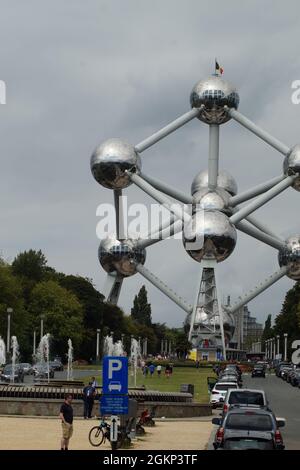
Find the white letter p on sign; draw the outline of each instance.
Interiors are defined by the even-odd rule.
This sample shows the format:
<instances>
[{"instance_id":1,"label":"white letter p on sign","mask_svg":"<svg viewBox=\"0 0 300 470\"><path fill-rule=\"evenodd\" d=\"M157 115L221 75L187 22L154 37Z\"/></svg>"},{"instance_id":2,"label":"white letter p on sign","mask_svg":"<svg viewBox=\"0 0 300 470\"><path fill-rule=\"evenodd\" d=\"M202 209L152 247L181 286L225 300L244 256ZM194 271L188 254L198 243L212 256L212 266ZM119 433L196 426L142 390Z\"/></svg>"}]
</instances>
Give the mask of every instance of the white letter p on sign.
<instances>
[{"instance_id":1,"label":"white letter p on sign","mask_svg":"<svg viewBox=\"0 0 300 470\"><path fill-rule=\"evenodd\" d=\"M113 372L120 371L122 367L122 363L120 360L116 359L109 359L108 376L109 379L112 379L113 377Z\"/></svg>"}]
</instances>

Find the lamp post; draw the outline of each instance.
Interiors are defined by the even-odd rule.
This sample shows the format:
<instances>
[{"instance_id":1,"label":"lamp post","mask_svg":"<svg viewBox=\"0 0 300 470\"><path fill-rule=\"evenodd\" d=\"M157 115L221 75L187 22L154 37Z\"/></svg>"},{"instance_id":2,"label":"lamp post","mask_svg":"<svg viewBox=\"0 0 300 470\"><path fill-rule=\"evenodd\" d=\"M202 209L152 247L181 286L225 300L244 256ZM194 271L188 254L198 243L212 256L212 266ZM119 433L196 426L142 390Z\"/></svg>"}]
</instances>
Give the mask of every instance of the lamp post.
<instances>
[{"instance_id":1,"label":"lamp post","mask_svg":"<svg viewBox=\"0 0 300 470\"><path fill-rule=\"evenodd\" d=\"M280 349L280 335L278 335L276 336L277 340L277 353L279 359Z\"/></svg>"},{"instance_id":2,"label":"lamp post","mask_svg":"<svg viewBox=\"0 0 300 470\"><path fill-rule=\"evenodd\" d=\"M100 348L100 329L97 329L96 332L97 333L96 338L96 362L99 362L100 358L99 350Z\"/></svg>"},{"instance_id":3,"label":"lamp post","mask_svg":"<svg viewBox=\"0 0 300 470\"><path fill-rule=\"evenodd\" d=\"M7 307L7 344L6 348L7 354L9 354L10 348L10 338L11 320L11 314L13 313L13 309L9 307L8 309Z\"/></svg>"},{"instance_id":4,"label":"lamp post","mask_svg":"<svg viewBox=\"0 0 300 470\"><path fill-rule=\"evenodd\" d=\"M274 336L273 341L273 358L275 361L276 357L276 340Z\"/></svg>"},{"instance_id":5,"label":"lamp post","mask_svg":"<svg viewBox=\"0 0 300 470\"><path fill-rule=\"evenodd\" d=\"M288 334L286 333L284 333L284 361L287 361L287 340Z\"/></svg>"},{"instance_id":6,"label":"lamp post","mask_svg":"<svg viewBox=\"0 0 300 470\"><path fill-rule=\"evenodd\" d=\"M44 334L44 315L41 315L40 318L40 341L43 338Z\"/></svg>"},{"instance_id":7,"label":"lamp post","mask_svg":"<svg viewBox=\"0 0 300 470\"><path fill-rule=\"evenodd\" d=\"M36 330L34 330L33 333L33 358L35 358L36 352Z\"/></svg>"}]
</instances>

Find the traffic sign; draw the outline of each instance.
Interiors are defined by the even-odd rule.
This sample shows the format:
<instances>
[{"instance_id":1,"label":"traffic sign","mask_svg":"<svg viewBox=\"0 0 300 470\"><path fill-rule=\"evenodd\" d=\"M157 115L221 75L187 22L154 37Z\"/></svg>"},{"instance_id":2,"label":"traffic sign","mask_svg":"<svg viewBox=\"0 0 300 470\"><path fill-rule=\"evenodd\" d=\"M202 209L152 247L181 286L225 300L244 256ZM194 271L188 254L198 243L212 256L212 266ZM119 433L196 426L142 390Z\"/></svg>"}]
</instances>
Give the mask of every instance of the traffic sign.
<instances>
[{"instance_id":1,"label":"traffic sign","mask_svg":"<svg viewBox=\"0 0 300 470\"><path fill-rule=\"evenodd\" d=\"M102 394L100 403L101 415L127 415L128 413L128 395L117 395L113 394L111 395L103 395Z\"/></svg>"},{"instance_id":2,"label":"traffic sign","mask_svg":"<svg viewBox=\"0 0 300 470\"><path fill-rule=\"evenodd\" d=\"M102 385L103 384L102 394L117 395L124 395L128 393L128 357L119 356L105 356L103 360Z\"/></svg>"},{"instance_id":3,"label":"traffic sign","mask_svg":"<svg viewBox=\"0 0 300 470\"><path fill-rule=\"evenodd\" d=\"M112 442L116 442L118 438L118 417L113 415L111 417L110 434L110 441Z\"/></svg>"}]
</instances>

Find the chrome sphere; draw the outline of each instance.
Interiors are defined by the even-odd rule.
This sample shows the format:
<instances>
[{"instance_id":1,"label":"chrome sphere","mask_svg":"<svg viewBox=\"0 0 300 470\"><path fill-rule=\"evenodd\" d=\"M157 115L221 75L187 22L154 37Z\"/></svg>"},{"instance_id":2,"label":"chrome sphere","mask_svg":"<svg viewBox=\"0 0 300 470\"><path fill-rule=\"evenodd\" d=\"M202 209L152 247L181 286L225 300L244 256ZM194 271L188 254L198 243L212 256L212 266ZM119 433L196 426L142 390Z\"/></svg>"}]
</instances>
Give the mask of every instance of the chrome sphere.
<instances>
[{"instance_id":1,"label":"chrome sphere","mask_svg":"<svg viewBox=\"0 0 300 470\"><path fill-rule=\"evenodd\" d=\"M279 250L278 258L280 267L286 266L288 269L287 276L292 279L298 281L300 280L300 235L289 237L286 241L286 247Z\"/></svg>"},{"instance_id":2,"label":"chrome sphere","mask_svg":"<svg viewBox=\"0 0 300 470\"><path fill-rule=\"evenodd\" d=\"M198 118L202 121L209 124L223 124L231 119L228 113L224 107L233 108L237 109L239 104L239 96L235 87L230 83L217 75L212 75L206 79L199 81L194 87L190 96L190 102L192 107L201 108Z\"/></svg>"},{"instance_id":3,"label":"chrome sphere","mask_svg":"<svg viewBox=\"0 0 300 470\"><path fill-rule=\"evenodd\" d=\"M107 188L112 189L122 189L127 187L132 183L126 173L126 170L139 173L141 165L140 157L139 156L132 145L117 138L113 138L104 142L96 148L91 158L91 170L94 177L97 182Z\"/></svg>"},{"instance_id":4,"label":"chrome sphere","mask_svg":"<svg viewBox=\"0 0 300 470\"><path fill-rule=\"evenodd\" d=\"M234 178L227 171L223 170L219 170L218 176L217 183L218 188L222 188L226 191L232 196L236 195L238 191L237 184ZM193 195L203 188L208 188L208 170L203 170L196 175L192 183L191 190L191 194Z\"/></svg>"},{"instance_id":5,"label":"chrome sphere","mask_svg":"<svg viewBox=\"0 0 300 470\"><path fill-rule=\"evenodd\" d=\"M198 210L218 210L227 214L228 215L232 215L232 210L229 206L230 193L221 188L216 188L215 190L211 190L207 187L201 189L195 193L193 195L194 202Z\"/></svg>"},{"instance_id":6,"label":"chrome sphere","mask_svg":"<svg viewBox=\"0 0 300 470\"><path fill-rule=\"evenodd\" d=\"M136 273L135 263L144 264L146 257L146 251L136 246L136 240L129 239L120 241L112 236L106 238L101 241L98 252L98 256L100 263L104 270L108 273L116 272L126 277L130 276Z\"/></svg>"},{"instance_id":7,"label":"chrome sphere","mask_svg":"<svg viewBox=\"0 0 300 470\"><path fill-rule=\"evenodd\" d=\"M230 256L234 249L236 244L236 229L227 216L221 212L217 211L208 211L198 211L194 214L189 222L184 226L183 239L184 248L193 259L200 262L204 259L214 259L218 262L223 261Z\"/></svg>"},{"instance_id":8,"label":"chrome sphere","mask_svg":"<svg viewBox=\"0 0 300 470\"><path fill-rule=\"evenodd\" d=\"M285 176L286 175L294 175L298 174L298 176L294 182L292 186L292 187L298 191L300 191L300 145L298 144L292 148L290 153L285 158L283 167Z\"/></svg>"}]
</instances>

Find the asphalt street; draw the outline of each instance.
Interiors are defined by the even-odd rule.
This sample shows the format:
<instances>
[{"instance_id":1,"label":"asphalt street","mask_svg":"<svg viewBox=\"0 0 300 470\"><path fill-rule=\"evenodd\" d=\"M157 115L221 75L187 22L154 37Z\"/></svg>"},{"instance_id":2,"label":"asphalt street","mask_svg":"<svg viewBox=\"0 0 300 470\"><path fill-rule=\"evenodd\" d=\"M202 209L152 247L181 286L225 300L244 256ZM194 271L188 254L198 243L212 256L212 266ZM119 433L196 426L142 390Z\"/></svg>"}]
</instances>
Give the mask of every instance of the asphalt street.
<instances>
[{"instance_id":1,"label":"asphalt street","mask_svg":"<svg viewBox=\"0 0 300 470\"><path fill-rule=\"evenodd\" d=\"M291 386L291 385L273 375L267 375L266 379L260 378L251 378L251 376L244 376L243 381L243 388L263 389L266 393L271 408L277 417L282 417L286 419L286 426L281 430L287 450L300 450L300 388Z\"/></svg>"},{"instance_id":2,"label":"asphalt street","mask_svg":"<svg viewBox=\"0 0 300 470\"><path fill-rule=\"evenodd\" d=\"M281 431L284 441L287 450L300 450L300 388L294 387L273 375L267 375L265 379L261 378L252 378L251 375L243 375L243 388L260 389L264 390L268 399L270 408L271 408L277 417L286 418L286 425ZM211 451L214 434L215 436L216 426L213 431L207 448ZM221 410L215 410L213 415L218 416Z\"/></svg>"}]
</instances>

